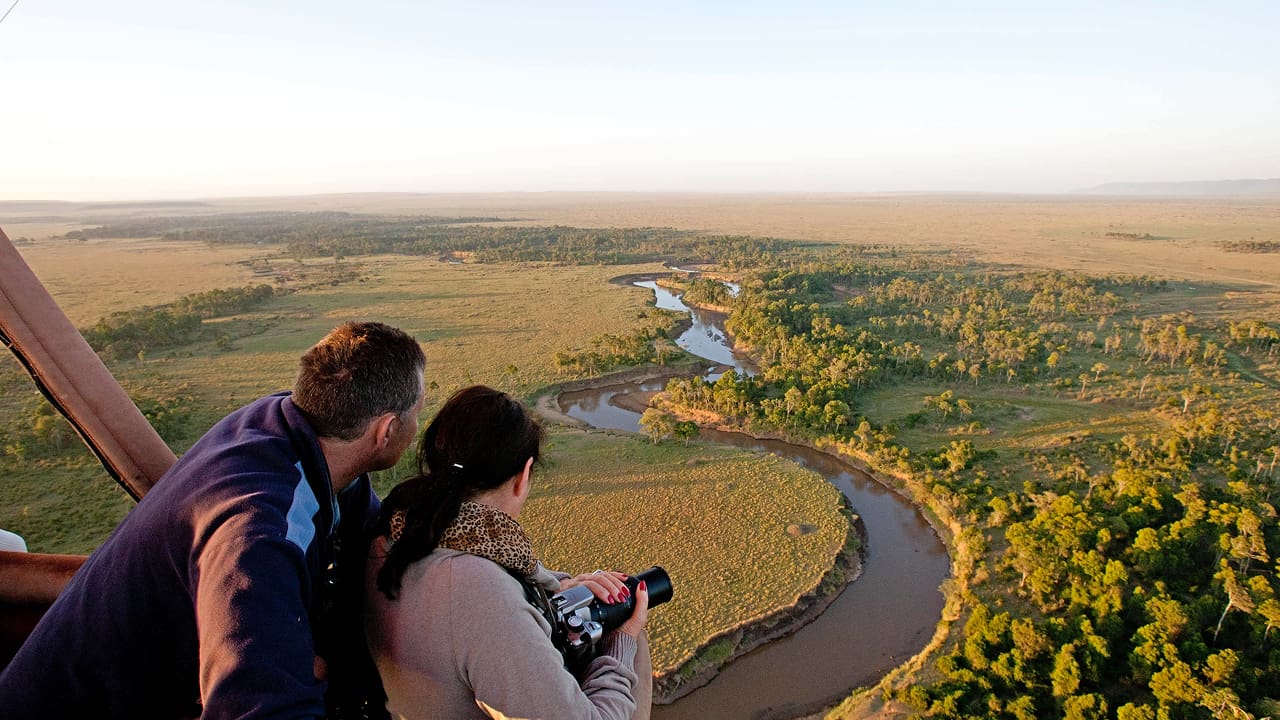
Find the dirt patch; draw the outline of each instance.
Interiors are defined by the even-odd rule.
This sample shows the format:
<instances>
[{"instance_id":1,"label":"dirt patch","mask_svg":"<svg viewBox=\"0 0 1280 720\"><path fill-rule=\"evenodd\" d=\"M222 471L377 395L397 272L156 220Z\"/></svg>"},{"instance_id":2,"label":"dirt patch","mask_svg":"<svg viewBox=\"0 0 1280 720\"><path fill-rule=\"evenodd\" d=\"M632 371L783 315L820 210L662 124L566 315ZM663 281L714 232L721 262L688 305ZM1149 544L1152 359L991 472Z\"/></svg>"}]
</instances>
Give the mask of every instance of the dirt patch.
<instances>
[{"instance_id":1,"label":"dirt patch","mask_svg":"<svg viewBox=\"0 0 1280 720\"><path fill-rule=\"evenodd\" d=\"M811 534L817 531L817 527L806 524L793 524L795 523L787 525L786 530L787 534L795 537Z\"/></svg>"}]
</instances>

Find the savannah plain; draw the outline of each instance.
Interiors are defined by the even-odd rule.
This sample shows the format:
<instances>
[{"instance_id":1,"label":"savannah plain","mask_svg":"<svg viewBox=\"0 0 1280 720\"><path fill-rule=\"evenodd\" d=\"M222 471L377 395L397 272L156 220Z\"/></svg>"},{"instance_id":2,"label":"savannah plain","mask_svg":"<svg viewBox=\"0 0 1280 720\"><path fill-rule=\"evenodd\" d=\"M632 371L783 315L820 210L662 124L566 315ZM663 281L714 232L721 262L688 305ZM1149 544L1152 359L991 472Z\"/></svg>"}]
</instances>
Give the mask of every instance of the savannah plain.
<instances>
[{"instance_id":1,"label":"savannah plain","mask_svg":"<svg viewBox=\"0 0 1280 720\"><path fill-rule=\"evenodd\" d=\"M724 195L542 193L493 195L351 195L221 200L168 204L0 203L0 225L72 320L82 329L115 312L171 303L189 294L262 282L252 269L265 261L289 272L294 290L250 311L205 322L219 330L208 340L113 361L108 366L141 407L164 420L161 434L179 453L222 414L258 395L289 386L297 356L332 326L348 318L375 318L403 327L425 344L431 388L427 414L454 390L474 382L495 385L529 401L568 378L555 355L587 348L593 338L663 324L646 291L609 284L616 275L663 271L660 264L445 263L434 257L381 255L334 258L286 258L269 245L209 245L144 237L74 241L61 236L97 223L169 215L195 216L276 211L492 218L505 224L605 228L660 228L854 246L873 258L951 273L971 268L997 274L1045 270L1155 278L1169 287L1132 303L1133 316L1191 313L1205 323L1245 317L1280 324L1280 252L1234 252L1230 243L1280 242L1280 198L1150 199L967 195ZM715 446L556 427L550 437L550 462L528 511L531 531L548 565L575 569L598 565L636 569L662 563L677 580L677 600L653 613L655 667L674 672L709 641L742 621L775 612L816 591L844 546L849 526L837 493L813 473L775 459ZM44 406L15 362L8 362L0 376L5 414L0 526L25 535L34 551L88 553L131 505ZM1113 378L1117 401L1093 401L1079 386L1037 395L1014 383L964 390L989 429L971 436L974 447L1007 456L1070 444L1073 432L1114 439L1165 425L1132 400L1139 377ZM940 386L923 379L869 390L858 398L856 412L877 426L896 425L936 403ZM970 616L964 592L954 590L933 645L889 680L897 690L939 677L929 662L965 639L957 630ZM946 425L944 421L905 424L896 442L920 450L966 435ZM910 713L903 694L862 694L832 712L838 715ZM1247 360L1230 366L1273 397L1280 384L1274 362ZM975 551L955 543L964 515L948 519L928 512L956 556ZM985 590L1002 598L992 606L1028 607L1012 590ZM407 460L378 480L383 491L411 469ZM1031 462L1010 462L1005 476L1036 472ZM819 528L808 535L786 533L796 523ZM989 526L998 548L1000 528Z\"/></svg>"}]
</instances>

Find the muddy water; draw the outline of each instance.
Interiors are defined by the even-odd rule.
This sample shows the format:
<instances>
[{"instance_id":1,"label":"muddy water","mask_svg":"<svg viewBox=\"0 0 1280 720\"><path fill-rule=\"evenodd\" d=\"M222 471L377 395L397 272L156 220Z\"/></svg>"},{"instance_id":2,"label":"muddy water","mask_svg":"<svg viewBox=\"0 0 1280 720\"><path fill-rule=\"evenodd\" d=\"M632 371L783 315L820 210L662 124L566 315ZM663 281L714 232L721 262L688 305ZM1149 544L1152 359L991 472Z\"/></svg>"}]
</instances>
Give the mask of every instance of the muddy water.
<instances>
[{"instance_id":1,"label":"muddy water","mask_svg":"<svg viewBox=\"0 0 1280 720\"><path fill-rule=\"evenodd\" d=\"M914 507L869 477L830 456L801 446L704 429L700 438L778 454L819 472L844 493L867 526L868 548L862 577L847 587L822 615L791 635L765 645L728 664L709 684L667 706L654 707L655 720L700 720L706 718L762 718L793 717L837 700L856 687L872 683L920 650L931 637L943 606L939 586L948 575L948 560L942 543ZM597 427L637 432L639 415L611 403L618 394L661 389L663 381L563 394L560 399L562 411ZM676 343L698 355L717 336L722 348L707 359L738 368L740 372L754 372L748 361L728 349L721 317L695 315L693 327ZM679 299L657 287L659 302L671 305Z\"/></svg>"},{"instance_id":2,"label":"muddy water","mask_svg":"<svg viewBox=\"0 0 1280 720\"><path fill-rule=\"evenodd\" d=\"M689 313L693 325L678 337L675 344L692 354L703 358L720 366L733 367L741 374L755 375L756 365L744 354L733 351L724 325L725 315L714 312L686 306L677 295L650 280L632 283L637 286L653 290L655 294L655 304L657 308Z\"/></svg>"}]
</instances>

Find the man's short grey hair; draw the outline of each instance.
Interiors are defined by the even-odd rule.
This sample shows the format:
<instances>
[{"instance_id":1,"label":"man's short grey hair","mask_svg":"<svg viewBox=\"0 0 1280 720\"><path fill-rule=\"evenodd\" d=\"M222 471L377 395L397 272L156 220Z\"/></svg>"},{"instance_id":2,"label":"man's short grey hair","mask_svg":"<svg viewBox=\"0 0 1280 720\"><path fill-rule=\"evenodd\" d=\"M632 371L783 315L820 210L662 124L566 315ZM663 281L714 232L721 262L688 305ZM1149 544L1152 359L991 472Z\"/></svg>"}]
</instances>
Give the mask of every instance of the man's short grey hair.
<instances>
[{"instance_id":1,"label":"man's short grey hair","mask_svg":"<svg viewBox=\"0 0 1280 720\"><path fill-rule=\"evenodd\" d=\"M300 369L293 390L293 402L304 412L318 436L351 441L360 436L374 419L388 413L403 415L413 407L422 391L425 357L417 341L401 330L379 322L347 322L335 328L302 356Z\"/></svg>"}]
</instances>

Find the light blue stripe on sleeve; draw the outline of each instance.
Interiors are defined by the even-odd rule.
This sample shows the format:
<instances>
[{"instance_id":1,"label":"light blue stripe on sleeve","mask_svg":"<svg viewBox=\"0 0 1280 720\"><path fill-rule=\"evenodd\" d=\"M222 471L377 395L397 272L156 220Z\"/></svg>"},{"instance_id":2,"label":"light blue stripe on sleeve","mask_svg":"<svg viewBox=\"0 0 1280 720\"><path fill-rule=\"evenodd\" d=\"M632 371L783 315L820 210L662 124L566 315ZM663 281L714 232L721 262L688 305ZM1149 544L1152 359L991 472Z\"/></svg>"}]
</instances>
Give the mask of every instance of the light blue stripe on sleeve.
<instances>
[{"instance_id":1,"label":"light blue stripe on sleeve","mask_svg":"<svg viewBox=\"0 0 1280 720\"><path fill-rule=\"evenodd\" d=\"M305 554L315 535L315 523L313 519L320 508L318 501L313 492L300 462L294 464L299 473L300 479L298 484L295 488L293 499L287 515L287 539L301 549Z\"/></svg>"}]
</instances>

